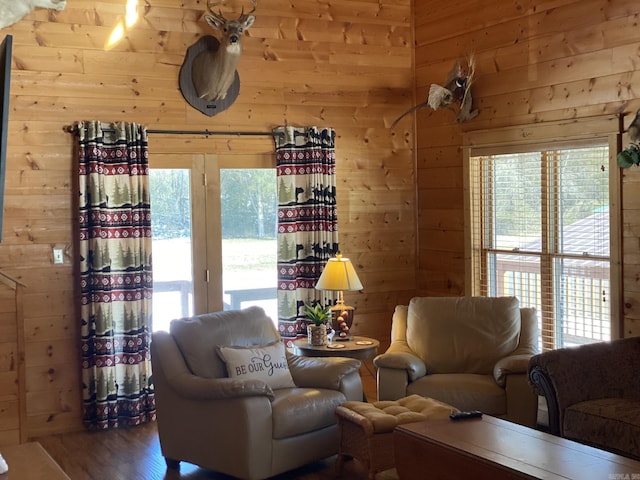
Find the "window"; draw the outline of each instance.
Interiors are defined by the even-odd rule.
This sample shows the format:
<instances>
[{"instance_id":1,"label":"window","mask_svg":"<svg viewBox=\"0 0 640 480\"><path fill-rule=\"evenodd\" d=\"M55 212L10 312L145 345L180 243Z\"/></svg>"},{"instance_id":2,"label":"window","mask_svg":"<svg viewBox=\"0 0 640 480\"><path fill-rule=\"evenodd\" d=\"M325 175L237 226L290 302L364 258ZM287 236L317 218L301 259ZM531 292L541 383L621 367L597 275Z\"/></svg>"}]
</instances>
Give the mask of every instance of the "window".
<instances>
[{"instance_id":1,"label":"window","mask_svg":"<svg viewBox=\"0 0 640 480\"><path fill-rule=\"evenodd\" d=\"M610 203L618 187L612 180L610 146L607 136L602 138L552 144L493 146L489 148L471 148L468 156L469 280L474 294L492 296L517 296L522 307L536 307L541 334L540 346L544 350L610 339L617 337L617 325L611 318L618 318L618 241L610 236L619 223L612 221L618 205Z\"/></svg>"}]
</instances>

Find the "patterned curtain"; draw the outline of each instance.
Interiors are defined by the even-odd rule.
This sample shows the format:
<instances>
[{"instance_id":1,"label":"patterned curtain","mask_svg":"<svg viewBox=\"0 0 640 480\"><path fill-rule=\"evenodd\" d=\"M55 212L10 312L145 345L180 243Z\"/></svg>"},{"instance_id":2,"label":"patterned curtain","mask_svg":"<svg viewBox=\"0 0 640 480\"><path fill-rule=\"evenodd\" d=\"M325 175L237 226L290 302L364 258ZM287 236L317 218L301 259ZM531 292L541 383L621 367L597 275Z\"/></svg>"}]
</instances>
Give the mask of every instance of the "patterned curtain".
<instances>
[{"instance_id":1,"label":"patterned curtain","mask_svg":"<svg viewBox=\"0 0 640 480\"><path fill-rule=\"evenodd\" d=\"M152 286L151 259L151 219L150 215L147 137L146 128L134 123L79 122L78 126L79 186L79 249L80 259L83 404L83 421L88 429L105 429L135 425L155 420L155 402L149 351Z\"/></svg>"},{"instance_id":2,"label":"patterned curtain","mask_svg":"<svg viewBox=\"0 0 640 480\"><path fill-rule=\"evenodd\" d=\"M275 136L278 197L278 319L280 333L288 347L295 338L306 336L306 321L304 315L304 304L320 301L325 305L330 302L322 298L323 293L314 289L315 284L329 258L338 252L338 243L335 168L335 133L332 129L282 127L274 129Z\"/></svg>"}]
</instances>

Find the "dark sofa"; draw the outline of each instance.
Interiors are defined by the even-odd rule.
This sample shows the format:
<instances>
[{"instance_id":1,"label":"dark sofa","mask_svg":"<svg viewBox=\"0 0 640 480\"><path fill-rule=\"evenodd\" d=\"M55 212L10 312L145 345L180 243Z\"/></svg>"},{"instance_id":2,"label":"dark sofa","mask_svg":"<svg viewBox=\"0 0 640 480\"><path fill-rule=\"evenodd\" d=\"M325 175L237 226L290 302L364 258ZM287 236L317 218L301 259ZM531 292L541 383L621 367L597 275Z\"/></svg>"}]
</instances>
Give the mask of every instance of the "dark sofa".
<instances>
[{"instance_id":1,"label":"dark sofa","mask_svg":"<svg viewBox=\"0 0 640 480\"><path fill-rule=\"evenodd\" d=\"M546 398L548 408L550 433L636 459L640 459L640 336L555 350L533 356L529 363L529 379L535 390Z\"/></svg>"}]
</instances>

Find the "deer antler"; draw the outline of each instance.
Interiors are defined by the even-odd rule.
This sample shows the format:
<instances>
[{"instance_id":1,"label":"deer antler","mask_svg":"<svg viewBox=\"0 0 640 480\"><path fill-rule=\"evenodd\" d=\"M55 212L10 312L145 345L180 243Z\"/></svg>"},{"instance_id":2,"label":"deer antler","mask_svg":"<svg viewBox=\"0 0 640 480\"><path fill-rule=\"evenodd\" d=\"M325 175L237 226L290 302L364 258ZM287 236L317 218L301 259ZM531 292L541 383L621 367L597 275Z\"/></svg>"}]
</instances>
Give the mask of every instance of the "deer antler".
<instances>
[{"instance_id":1,"label":"deer antler","mask_svg":"<svg viewBox=\"0 0 640 480\"><path fill-rule=\"evenodd\" d=\"M243 5L242 10L240 16L238 17L238 21L243 22L248 18L248 16L255 12L257 5L257 0L252 0L251 2L253 7L251 11L246 14L244 14L244 7Z\"/></svg>"},{"instance_id":2,"label":"deer antler","mask_svg":"<svg viewBox=\"0 0 640 480\"><path fill-rule=\"evenodd\" d=\"M207 8L210 14L215 17L221 21L227 21L227 20L222 13L219 9L218 12L214 12L212 7L219 5L223 2L221 1L217 1L211 4L210 0L207 0ZM252 10L246 14L244 12L244 7L243 5L241 13L237 20L241 22L246 20L248 16L255 12L257 5L257 0L251 0L252 6Z\"/></svg>"},{"instance_id":3,"label":"deer antler","mask_svg":"<svg viewBox=\"0 0 640 480\"><path fill-rule=\"evenodd\" d=\"M211 16L213 17L221 23L225 23L227 20L222 13L220 9L219 9L217 13L213 11L213 7L221 4L222 2L221 1L217 1L212 4L210 4L210 0L207 0L207 8Z\"/></svg>"}]
</instances>

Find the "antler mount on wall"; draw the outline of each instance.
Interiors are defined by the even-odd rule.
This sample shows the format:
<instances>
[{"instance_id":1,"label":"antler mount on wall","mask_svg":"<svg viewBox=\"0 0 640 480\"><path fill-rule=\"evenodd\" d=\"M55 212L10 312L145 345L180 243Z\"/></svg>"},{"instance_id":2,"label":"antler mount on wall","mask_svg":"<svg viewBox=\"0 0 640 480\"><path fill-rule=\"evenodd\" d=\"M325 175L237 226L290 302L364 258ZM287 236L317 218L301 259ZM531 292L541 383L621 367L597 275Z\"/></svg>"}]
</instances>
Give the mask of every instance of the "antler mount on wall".
<instances>
[{"instance_id":1,"label":"antler mount on wall","mask_svg":"<svg viewBox=\"0 0 640 480\"><path fill-rule=\"evenodd\" d=\"M448 75L444 85L432 84L430 86L428 98L424 101L412 107L397 117L391 125L392 129L403 118L407 115L415 111L428 106L435 110L444 108L450 109L456 113L456 117L455 121L458 123L467 121L473 119L478 113L478 109L472 109L472 103L471 86L473 82L475 71L475 59L473 53L467 57L465 66L460 60L456 60L452 69ZM452 105L458 105L457 113Z\"/></svg>"},{"instance_id":2,"label":"antler mount on wall","mask_svg":"<svg viewBox=\"0 0 640 480\"><path fill-rule=\"evenodd\" d=\"M209 36L203 36L196 43L189 47L180 71L179 79L180 89L185 100L192 106L208 116L212 116L225 110L231 106L237 97L240 86L239 76L236 69L242 53L242 39L244 31L251 27L256 18L251 14L256 10L257 0L252 0L252 10L245 15L244 6L238 19L227 19L220 10L216 13L212 8L222 2L216 2L212 4L207 0L207 7L209 14L204 16L207 23L213 28L220 32L220 38Z\"/></svg>"}]
</instances>

